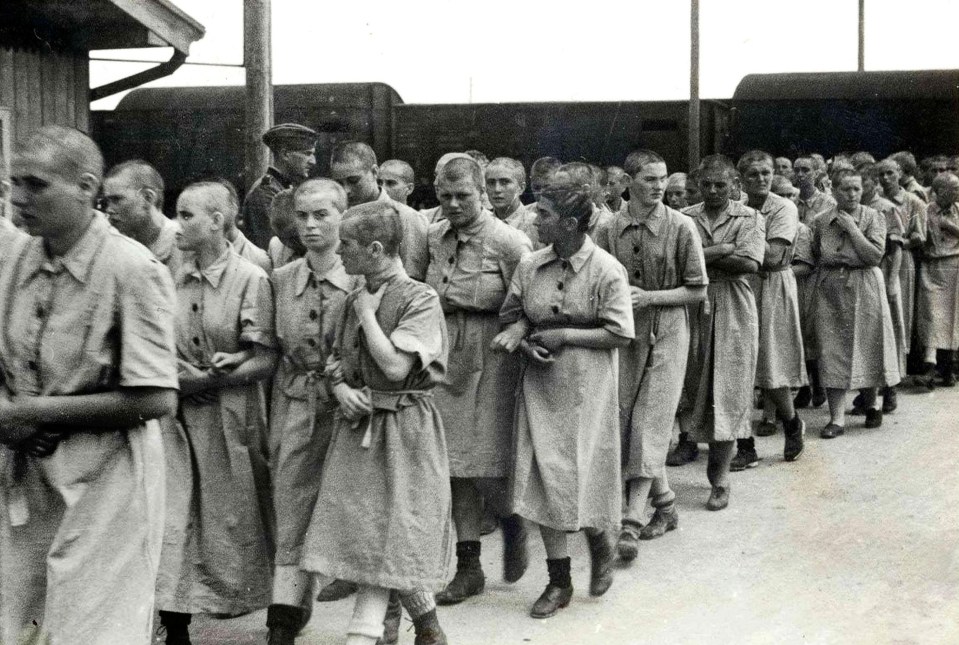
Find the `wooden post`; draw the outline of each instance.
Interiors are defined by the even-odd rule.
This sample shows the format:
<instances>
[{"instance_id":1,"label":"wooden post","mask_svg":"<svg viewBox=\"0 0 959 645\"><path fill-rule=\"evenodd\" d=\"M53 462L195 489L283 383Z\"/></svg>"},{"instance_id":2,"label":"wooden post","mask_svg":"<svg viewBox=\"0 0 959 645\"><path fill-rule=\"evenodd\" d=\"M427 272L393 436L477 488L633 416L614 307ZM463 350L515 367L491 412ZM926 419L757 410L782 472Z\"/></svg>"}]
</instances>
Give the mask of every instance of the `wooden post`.
<instances>
[{"instance_id":1,"label":"wooden post","mask_svg":"<svg viewBox=\"0 0 959 645\"><path fill-rule=\"evenodd\" d=\"M271 0L244 0L244 60L246 76L245 125L244 137L245 161L244 165L246 190L264 173L269 163L269 151L261 140L262 134L273 125L273 99L271 43Z\"/></svg>"},{"instance_id":2,"label":"wooden post","mask_svg":"<svg viewBox=\"0 0 959 645\"><path fill-rule=\"evenodd\" d=\"M858 71L861 72L865 71L865 0L859 0L858 37Z\"/></svg>"},{"instance_id":3,"label":"wooden post","mask_svg":"<svg viewBox=\"0 0 959 645\"><path fill-rule=\"evenodd\" d=\"M690 90L688 124L688 155L687 166L689 170L696 168L700 161L700 113L699 90L699 0L691 0L690 41Z\"/></svg>"}]
</instances>

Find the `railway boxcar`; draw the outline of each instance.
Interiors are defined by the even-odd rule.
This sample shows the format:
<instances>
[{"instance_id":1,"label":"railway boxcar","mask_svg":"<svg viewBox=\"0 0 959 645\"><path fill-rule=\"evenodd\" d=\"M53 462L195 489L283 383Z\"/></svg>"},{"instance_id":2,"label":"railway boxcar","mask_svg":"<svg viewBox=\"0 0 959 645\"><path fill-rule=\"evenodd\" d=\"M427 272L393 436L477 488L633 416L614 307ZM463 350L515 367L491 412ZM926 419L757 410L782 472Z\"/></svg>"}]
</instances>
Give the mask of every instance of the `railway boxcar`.
<instances>
[{"instance_id":1,"label":"railway boxcar","mask_svg":"<svg viewBox=\"0 0 959 645\"><path fill-rule=\"evenodd\" d=\"M244 87L178 87L137 89L122 99L115 110L92 112L92 133L101 146L108 164L140 157L155 165L167 183L167 204L173 204L173 198L189 181L203 177L218 176L230 179L242 194L256 178L243 177ZM370 144L385 159L391 150L392 109L403 100L390 86L379 83L280 85L274 88L275 123L298 122L320 132L317 148L317 172L324 175L328 170L329 149L340 140L361 140Z\"/></svg>"},{"instance_id":2,"label":"railway boxcar","mask_svg":"<svg viewBox=\"0 0 959 645\"><path fill-rule=\"evenodd\" d=\"M454 105L403 104L395 106L393 156L410 162L421 182L431 182L436 159L444 153L453 150L479 149L489 157L506 156L517 158L527 167L540 156L554 156L564 161L585 161L605 165L622 165L629 152L641 147L655 149L663 155L671 169L687 169L688 103L679 101L639 102L511 103ZM706 154L722 151L727 135L728 109L725 104L715 101L704 101L701 110L701 150Z\"/></svg>"},{"instance_id":3,"label":"railway boxcar","mask_svg":"<svg viewBox=\"0 0 959 645\"><path fill-rule=\"evenodd\" d=\"M920 157L941 152L955 154L959 149L959 70L923 71L758 74L744 76L733 97L730 152L738 154L752 148L761 148L777 155L792 157L801 152L819 152L827 156L840 151L867 150L876 155L886 155L899 150L910 150Z\"/></svg>"}]
</instances>

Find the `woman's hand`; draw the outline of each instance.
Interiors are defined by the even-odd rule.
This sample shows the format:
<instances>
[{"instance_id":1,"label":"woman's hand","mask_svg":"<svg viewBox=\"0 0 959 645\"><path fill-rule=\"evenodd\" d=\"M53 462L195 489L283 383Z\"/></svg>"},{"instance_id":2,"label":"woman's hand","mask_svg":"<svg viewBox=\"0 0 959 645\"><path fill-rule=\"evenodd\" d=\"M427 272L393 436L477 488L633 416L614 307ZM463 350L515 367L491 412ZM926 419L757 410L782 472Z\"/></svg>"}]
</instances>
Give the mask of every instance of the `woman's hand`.
<instances>
[{"instance_id":1,"label":"woman's hand","mask_svg":"<svg viewBox=\"0 0 959 645\"><path fill-rule=\"evenodd\" d=\"M530 335L529 340L531 344L540 346L546 350L551 354L560 349L566 342L566 329L550 329L538 331Z\"/></svg>"},{"instance_id":2,"label":"woman's hand","mask_svg":"<svg viewBox=\"0 0 959 645\"><path fill-rule=\"evenodd\" d=\"M543 347L532 343L524 339L520 344L521 349L530 359L533 363L541 365L548 365L555 362L555 357L547 350Z\"/></svg>"},{"instance_id":3,"label":"woman's hand","mask_svg":"<svg viewBox=\"0 0 959 645\"><path fill-rule=\"evenodd\" d=\"M249 349L233 353L221 352L216 352L211 359L212 372L215 374L226 373L231 371L253 356L253 351Z\"/></svg>"},{"instance_id":4,"label":"woman's hand","mask_svg":"<svg viewBox=\"0 0 959 645\"><path fill-rule=\"evenodd\" d=\"M371 293L365 288L361 289L353 304L355 312L361 320L366 316L375 314L382 300L386 286L386 282L375 292Z\"/></svg>"},{"instance_id":5,"label":"woman's hand","mask_svg":"<svg viewBox=\"0 0 959 645\"><path fill-rule=\"evenodd\" d=\"M638 287L630 286L630 296L633 309L638 309L650 306L651 299L648 292Z\"/></svg>"},{"instance_id":6,"label":"woman's hand","mask_svg":"<svg viewBox=\"0 0 959 645\"><path fill-rule=\"evenodd\" d=\"M495 336L491 343L491 349L494 351L502 351L508 353L514 352L519 346L525 335L526 331L522 326L516 325L511 325Z\"/></svg>"},{"instance_id":7,"label":"woman's hand","mask_svg":"<svg viewBox=\"0 0 959 645\"><path fill-rule=\"evenodd\" d=\"M346 419L355 420L372 413L372 408L370 400L366 393L362 390L352 388L344 383L340 383L333 388L333 392L339 403Z\"/></svg>"}]
</instances>

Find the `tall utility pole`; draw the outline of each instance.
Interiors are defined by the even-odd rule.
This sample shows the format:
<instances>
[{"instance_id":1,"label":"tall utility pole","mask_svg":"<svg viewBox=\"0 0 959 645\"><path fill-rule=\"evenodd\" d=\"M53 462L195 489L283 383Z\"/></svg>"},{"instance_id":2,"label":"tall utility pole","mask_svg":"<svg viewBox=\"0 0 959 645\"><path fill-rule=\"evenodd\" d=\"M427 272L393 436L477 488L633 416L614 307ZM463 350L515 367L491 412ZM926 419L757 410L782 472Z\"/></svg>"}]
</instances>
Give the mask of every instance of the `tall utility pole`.
<instances>
[{"instance_id":1,"label":"tall utility pole","mask_svg":"<svg viewBox=\"0 0 959 645\"><path fill-rule=\"evenodd\" d=\"M271 0L244 0L244 61L246 76L245 122L244 138L245 162L245 180L247 188L266 171L269 161L269 151L262 143L261 136L273 123L272 57L271 52Z\"/></svg>"},{"instance_id":2,"label":"tall utility pole","mask_svg":"<svg viewBox=\"0 0 959 645\"><path fill-rule=\"evenodd\" d=\"M688 122L688 156L687 167L692 169L698 166L700 161L700 113L699 90L699 0L691 0L690 40L690 92Z\"/></svg>"},{"instance_id":3,"label":"tall utility pole","mask_svg":"<svg viewBox=\"0 0 959 645\"><path fill-rule=\"evenodd\" d=\"M866 0L859 0L859 72L866 72Z\"/></svg>"}]
</instances>

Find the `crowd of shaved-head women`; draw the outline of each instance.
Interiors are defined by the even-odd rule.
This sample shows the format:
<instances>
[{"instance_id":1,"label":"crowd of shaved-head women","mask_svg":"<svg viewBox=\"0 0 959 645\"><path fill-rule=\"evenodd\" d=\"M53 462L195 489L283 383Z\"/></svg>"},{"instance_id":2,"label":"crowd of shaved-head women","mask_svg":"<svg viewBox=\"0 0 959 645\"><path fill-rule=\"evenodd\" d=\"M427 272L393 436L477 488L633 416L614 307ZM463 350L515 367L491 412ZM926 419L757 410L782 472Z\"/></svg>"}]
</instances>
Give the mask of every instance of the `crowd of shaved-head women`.
<instances>
[{"instance_id":1,"label":"crowd of shaved-head women","mask_svg":"<svg viewBox=\"0 0 959 645\"><path fill-rule=\"evenodd\" d=\"M380 163L366 143L340 143L331 152L329 178L314 178L316 132L286 123L263 134L275 161L241 201L231 183L216 178L187 185L164 215L164 180L146 160L127 161L107 170L95 142L76 130L47 125L22 142L12 158L8 190L14 208L0 223L0 643L93 644L152 643L156 611L168 645L189 644L192 616L234 617L265 608L269 645L290 645L310 619L315 602L356 597L346 644L396 643L404 611L413 619L416 645L447 644L436 610L483 594L482 535L502 529L502 578L511 584L526 574L528 535L540 534L549 584L528 610L532 618L552 617L573 599L569 539L582 532L590 559L588 594L601 597L613 582L613 561L633 562L643 541L662 537L680 522L666 467L692 463L707 444L708 510L721 511L730 503L730 473L758 465L755 437L782 434L782 461L800 460L807 436L799 409L829 405L823 440L841 436L847 424L847 398L870 429L896 408L910 353L917 386L954 385L959 332L959 157L936 156L918 163L907 151L877 161L866 152L788 159L750 150L735 163L716 154L685 173L671 173L659 153L641 148L611 168L541 157L527 170L517 159L454 151L437 160L433 182L439 206L418 210L406 204L416 184L411 165L397 159Z\"/></svg>"}]
</instances>

